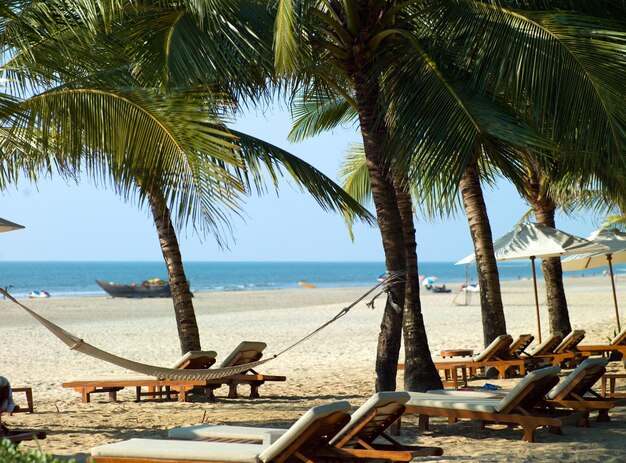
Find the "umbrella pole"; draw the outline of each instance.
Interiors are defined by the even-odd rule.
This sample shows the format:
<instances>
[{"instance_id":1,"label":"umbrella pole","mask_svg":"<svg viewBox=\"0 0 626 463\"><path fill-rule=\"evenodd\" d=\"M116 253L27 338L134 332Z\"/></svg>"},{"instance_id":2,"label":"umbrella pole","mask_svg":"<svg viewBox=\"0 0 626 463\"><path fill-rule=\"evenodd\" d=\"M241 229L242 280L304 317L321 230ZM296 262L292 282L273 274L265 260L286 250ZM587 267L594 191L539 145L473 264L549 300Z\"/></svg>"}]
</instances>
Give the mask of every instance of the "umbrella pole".
<instances>
[{"instance_id":1,"label":"umbrella pole","mask_svg":"<svg viewBox=\"0 0 626 463\"><path fill-rule=\"evenodd\" d=\"M541 324L540 319L539 304L537 284L535 264L536 256L531 256L532 271L533 279L534 291L536 310L536 315L538 335L538 340L540 344L542 342L541 331Z\"/></svg>"},{"instance_id":2,"label":"umbrella pole","mask_svg":"<svg viewBox=\"0 0 626 463\"><path fill-rule=\"evenodd\" d=\"M619 315L618 304L616 294L616 290L615 286L613 269L612 264L612 257L611 253L606 255L609 267L611 281L615 312L617 324L617 333L621 332L621 328Z\"/></svg>"}]
</instances>

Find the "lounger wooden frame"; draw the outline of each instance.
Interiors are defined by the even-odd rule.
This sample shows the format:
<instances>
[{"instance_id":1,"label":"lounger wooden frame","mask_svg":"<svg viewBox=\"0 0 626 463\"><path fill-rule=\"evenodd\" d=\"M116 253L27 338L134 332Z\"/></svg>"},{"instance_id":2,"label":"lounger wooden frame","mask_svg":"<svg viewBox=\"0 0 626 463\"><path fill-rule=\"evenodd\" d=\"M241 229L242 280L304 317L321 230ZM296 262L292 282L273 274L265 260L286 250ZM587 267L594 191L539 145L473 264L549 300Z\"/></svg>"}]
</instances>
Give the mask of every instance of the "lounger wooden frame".
<instances>
[{"instance_id":1,"label":"lounger wooden frame","mask_svg":"<svg viewBox=\"0 0 626 463\"><path fill-rule=\"evenodd\" d=\"M561 427L567 423L586 424L587 414L574 414L557 412L545 414L540 411L533 410L535 405L546 395L548 391L558 383L558 376L548 376L530 384L517 395L517 400L513 401L504 409L496 413L467 410L462 410L440 407L433 407L408 404L406 408L406 413L419 415L419 428L427 431L429 424L429 417L434 416L442 416L447 417L449 422L453 423L460 419L480 420L482 428L487 424L503 424L519 426L524 430L523 440L529 442L535 442L535 430L540 427L548 427L552 433L561 434Z\"/></svg>"}]
</instances>

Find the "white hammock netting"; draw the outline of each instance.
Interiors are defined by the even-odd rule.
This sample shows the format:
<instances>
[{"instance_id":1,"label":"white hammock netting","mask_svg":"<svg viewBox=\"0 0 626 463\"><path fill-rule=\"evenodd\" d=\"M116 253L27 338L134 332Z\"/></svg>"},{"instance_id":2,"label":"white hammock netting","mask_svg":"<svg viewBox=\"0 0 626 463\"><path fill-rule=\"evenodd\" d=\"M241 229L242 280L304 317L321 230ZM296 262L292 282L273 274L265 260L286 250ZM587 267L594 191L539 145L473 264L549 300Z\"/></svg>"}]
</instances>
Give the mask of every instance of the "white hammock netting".
<instances>
[{"instance_id":1,"label":"white hammock netting","mask_svg":"<svg viewBox=\"0 0 626 463\"><path fill-rule=\"evenodd\" d=\"M274 357L240 365L221 368L195 369L174 369L145 364L120 357L93 346L41 316L18 301L0 288L0 293L29 313L34 318L71 349L129 370L162 379L175 380L210 380L223 378L250 370L273 359Z\"/></svg>"}]
</instances>

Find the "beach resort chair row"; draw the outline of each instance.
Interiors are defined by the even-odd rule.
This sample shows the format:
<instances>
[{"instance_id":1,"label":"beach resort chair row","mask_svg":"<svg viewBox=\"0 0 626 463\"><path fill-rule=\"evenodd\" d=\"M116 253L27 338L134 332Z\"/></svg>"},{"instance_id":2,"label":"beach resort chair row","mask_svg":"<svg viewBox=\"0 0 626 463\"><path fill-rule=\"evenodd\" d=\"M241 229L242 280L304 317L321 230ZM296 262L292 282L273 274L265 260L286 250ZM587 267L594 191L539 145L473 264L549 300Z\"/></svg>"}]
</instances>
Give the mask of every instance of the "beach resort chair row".
<instances>
[{"instance_id":1,"label":"beach resort chair row","mask_svg":"<svg viewBox=\"0 0 626 463\"><path fill-rule=\"evenodd\" d=\"M92 394L107 393L110 401L117 401L117 391L134 387L136 391L136 401L140 401L142 397L171 399L177 396L179 401L184 402L188 401L188 393L195 388L202 388L208 400L215 400L214 390L226 385L229 389L228 398L238 398L238 385L246 385L250 387L250 398L259 398L258 388L268 381L286 381L286 376L268 375L259 374L252 369L240 373L231 375L223 378L207 380L175 380L139 375L125 375L79 379L63 383L62 387L73 389L80 393L83 403L89 403ZM218 368L243 365L257 361L262 357L266 344L262 342L243 341L219 364ZM176 362L171 368L176 369L200 369L209 368L216 363L217 354L213 351L194 351L187 353Z\"/></svg>"},{"instance_id":2,"label":"beach resort chair row","mask_svg":"<svg viewBox=\"0 0 626 463\"><path fill-rule=\"evenodd\" d=\"M480 371L484 371L490 368L495 368L498 372L498 378L503 379L515 373L523 375L528 371L548 365L559 365L563 367L574 367L581 361L590 356L590 352L584 351L577 348L585 335L584 330L574 330L564 338L561 333L553 333L537 346L529 351L528 349L534 338L531 334L521 334L514 340L512 336L507 334L499 336L481 352L472 358L463 358L435 362L435 366L439 371L444 373L444 380L457 373L456 369L460 367L468 371L469 376L474 376ZM614 349L621 349L621 347L614 347Z\"/></svg>"},{"instance_id":3,"label":"beach resort chair row","mask_svg":"<svg viewBox=\"0 0 626 463\"><path fill-rule=\"evenodd\" d=\"M386 392L377 393L349 416L350 403L343 401L312 408L289 429L204 424L169 430L168 440L134 439L92 448L91 463L119 463L142 462L146 463L227 462L272 462L295 461L323 462L328 461L409 461L418 456L437 456L443 453L441 448L402 444L387 434L386 430L405 413L418 414L420 427L424 429L428 427L430 416L446 416L451 421L465 418L478 421L482 424L496 423L522 427L525 441L534 442L536 428L548 427L550 431L559 434L563 425L568 423L586 425L589 412L593 410L607 411L618 403L597 397L586 398L593 384L604 373L607 359L588 359L559 384L559 366L552 366L531 372L507 395L464 391L433 391L428 393ZM608 420L608 415L602 412L600 420Z\"/></svg>"}]
</instances>

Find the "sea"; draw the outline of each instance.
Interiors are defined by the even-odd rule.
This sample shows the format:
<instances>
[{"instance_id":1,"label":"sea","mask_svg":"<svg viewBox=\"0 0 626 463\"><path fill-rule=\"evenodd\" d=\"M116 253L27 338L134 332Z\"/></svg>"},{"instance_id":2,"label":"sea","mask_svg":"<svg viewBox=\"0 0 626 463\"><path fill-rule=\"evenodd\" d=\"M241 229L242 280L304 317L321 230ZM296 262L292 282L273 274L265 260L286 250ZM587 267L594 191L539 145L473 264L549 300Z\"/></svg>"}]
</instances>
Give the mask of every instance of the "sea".
<instances>
[{"instance_id":1,"label":"sea","mask_svg":"<svg viewBox=\"0 0 626 463\"><path fill-rule=\"evenodd\" d=\"M384 262L185 262L184 267L192 292L274 290L296 288L299 282L305 282L321 288L344 287L368 287L377 284L377 280L385 271ZM90 297L107 296L96 283L96 279L124 284L137 283L154 278L168 279L164 262L149 262L0 262L0 287L7 289L15 298L26 298L33 291L47 291L53 297ZM436 277L438 284L477 282L475 264L458 266L451 262L420 262L419 273L429 277ZM530 263L525 261L499 263L500 276L502 280L526 279L532 276ZM575 273L589 275L600 275L603 269ZM541 277L541 265L537 264L538 277Z\"/></svg>"}]
</instances>

